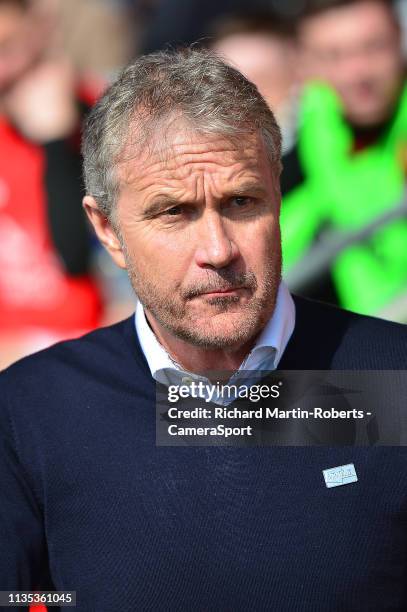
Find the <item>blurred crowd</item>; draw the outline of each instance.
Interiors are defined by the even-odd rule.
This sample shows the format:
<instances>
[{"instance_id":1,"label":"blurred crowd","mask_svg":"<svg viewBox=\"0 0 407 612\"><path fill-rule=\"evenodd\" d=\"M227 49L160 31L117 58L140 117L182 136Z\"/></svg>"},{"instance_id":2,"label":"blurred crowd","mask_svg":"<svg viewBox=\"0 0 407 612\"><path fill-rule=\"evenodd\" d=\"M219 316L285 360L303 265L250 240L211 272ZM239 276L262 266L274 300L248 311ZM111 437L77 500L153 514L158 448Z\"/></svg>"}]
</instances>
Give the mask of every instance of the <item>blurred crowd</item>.
<instances>
[{"instance_id":1,"label":"blurred crowd","mask_svg":"<svg viewBox=\"0 0 407 612\"><path fill-rule=\"evenodd\" d=\"M385 0L215 0L0 0L0 369L20 357L62 339L71 338L131 314L136 302L125 274L114 267L89 230L81 205L83 194L80 150L81 124L91 106L127 62L139 54L181 44L197 44L210 47L255 83L276 115L283 133L282 205L281 212L285 280L294 292L363 313L407 323L407 88L405 82L407 3Z\"/></svg>"}]
</instances>

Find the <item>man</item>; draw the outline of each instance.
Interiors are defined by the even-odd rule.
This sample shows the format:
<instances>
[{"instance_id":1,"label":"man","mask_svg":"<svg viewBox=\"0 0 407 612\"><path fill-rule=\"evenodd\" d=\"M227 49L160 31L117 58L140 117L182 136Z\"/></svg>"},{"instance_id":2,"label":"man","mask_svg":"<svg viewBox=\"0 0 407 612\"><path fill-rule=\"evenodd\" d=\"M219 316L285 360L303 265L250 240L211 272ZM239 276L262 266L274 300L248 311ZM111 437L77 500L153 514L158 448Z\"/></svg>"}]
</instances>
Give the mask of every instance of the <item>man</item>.
<instances>
[{"instance_id":1,"label":"man","mask_svg":"<svg viewBox=\"0 0 407 612\"><path fill-rule=\"evenodd\" d=\"M405 70L400 31L395 10L388 0L309 0L307 10L298 25L298 42L304 77L312 83L306 89L301 103L296 158L300 172L290 174L296 180L284 185L285 195L282 220L285 261L287 267L299 261L307 246L324 231L349 232L361 230L395 207L403 199L406 168L407 99L405 85ZM354 311L367 314L378 314L405 294L407 287L407 223L399 219L383 225L339 254L332 263L330 282L326 279L307 294L331 299ZM290 159L291 167L295 166L292 153Z\"/></svg>"},{"instance_id":2,"label":"man","mask_svg":"<svg viewBox=\"0 0 407 612\"><path fill-rule=\"evenodd\" d=\"M342 102L343 113L349 124L357 128L368 127L372 130L385 124L393 113L403 87L405 70L401 44L401 34L397 16L390 0L329 0L325 2L310 0L308 9L300 21L298 31L298 40L303 56L303 68L305 77L311 79L321 79L332 85Z\"/></svg>"},{"instance_id":3,"label":"man","mask_svg":"<svg viewBox=\"0 0 407 612\"><path fill-rule=\"evenodd\" d=\"M231 610L402 609L406 603L404 585L406 534L405 508L407 476L404 449L308 448L163 447L155 444L155 382L165 385L205 375L209 370L266 369L403 369L407 362L405 328L292 297L280 281L281 253L278 217L279 209L280 134L272 112L251 82L209 52L195 49L142 56L127 68L92 111L85 131L84 148L87 194L83 203L100 239L119 267L126 267L140 301L135 317L24 359L1 375L2 484L0 578L1 589L55 588L76 590L78 610ZM334 490L326 488L321 470L354 462L360 483Z\"/></svg>"}]
</instances>

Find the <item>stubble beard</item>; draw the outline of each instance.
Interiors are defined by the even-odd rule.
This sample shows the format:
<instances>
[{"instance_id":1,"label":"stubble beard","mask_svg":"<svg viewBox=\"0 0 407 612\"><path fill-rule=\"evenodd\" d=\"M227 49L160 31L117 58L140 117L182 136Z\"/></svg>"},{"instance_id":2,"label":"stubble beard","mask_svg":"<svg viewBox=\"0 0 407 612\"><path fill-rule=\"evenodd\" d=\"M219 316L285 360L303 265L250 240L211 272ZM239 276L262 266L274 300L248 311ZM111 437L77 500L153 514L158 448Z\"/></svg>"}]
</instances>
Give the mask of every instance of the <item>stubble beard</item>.
<instances>
[{"instance_id":1,"label":"stubble beard","mask_svg":"<svg viewBox=\"0 0 407 612\"><path fill-rule=\"evenodd\" d=\"M281 279L281 249L275 251L264 269L264 278L259 291L258 280L252 271L241 274L226 270L212 271L208 281L183 290L164 294L162 288L158 284L146 279L137 268L133 259L124 245L122 245L129 277L132 287L145 310L149 312L159 324L174 336L194 346L211 350L243 346L258 335L274 311L278 289ZM227 289L226 282L231 286L247 285L253 296L236 311L241 297L230 295L207 298L206 303L213 307L213 315L205 318L188 314L187 302L206 290ZM228 316L227 329L223 329L220 320L215 324L215 319L220 316ZM234 320L232 327L229 322L232 316ZM174 295L181 295L179 302ZM260 295L253 295L256 291Z\"/></svg>"}]
</instances>

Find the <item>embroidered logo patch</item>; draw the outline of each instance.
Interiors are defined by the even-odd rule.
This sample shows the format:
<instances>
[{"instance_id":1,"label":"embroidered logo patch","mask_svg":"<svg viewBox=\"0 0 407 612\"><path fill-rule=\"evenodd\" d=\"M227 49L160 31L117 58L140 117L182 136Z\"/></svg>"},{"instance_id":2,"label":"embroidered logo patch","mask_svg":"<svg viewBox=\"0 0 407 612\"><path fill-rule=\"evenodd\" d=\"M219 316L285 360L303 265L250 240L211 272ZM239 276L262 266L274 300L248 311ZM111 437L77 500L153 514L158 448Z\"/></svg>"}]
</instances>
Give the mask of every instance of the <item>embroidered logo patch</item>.
<instances>
[{"instance_id":1,"label":"embroidered logo patch","mask_svg":"<svg viewBox=\"0 0 407 612\"><path fill-rule=\"evenodd\" d=\"M324 470L323 469L323 474L324 478L327 488L330 488L347 484L359 481L358 480L354 464L353 463Z\"/></svg>"}]
</instances>

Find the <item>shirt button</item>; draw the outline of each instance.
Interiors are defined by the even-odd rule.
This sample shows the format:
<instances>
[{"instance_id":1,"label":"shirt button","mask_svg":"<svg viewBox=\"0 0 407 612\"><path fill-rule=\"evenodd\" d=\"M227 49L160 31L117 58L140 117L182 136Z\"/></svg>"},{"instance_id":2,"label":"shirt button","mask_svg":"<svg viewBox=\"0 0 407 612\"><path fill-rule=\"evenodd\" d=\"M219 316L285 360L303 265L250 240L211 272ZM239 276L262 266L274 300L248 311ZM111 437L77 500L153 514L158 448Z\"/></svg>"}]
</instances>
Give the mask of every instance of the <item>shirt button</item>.
<instances>
[{"instance_id":1,"label":"shirt button","mask_svg":"<svg viewBox=\"0 0 407 612\"><path fill-rule=\"evenodd\" d=\"M187 376L181 378L183 379L181 380L182 384L189 385L187 386L191 385L192 382L194 382L192 378Z\"/></svg>"}]
</instances>

